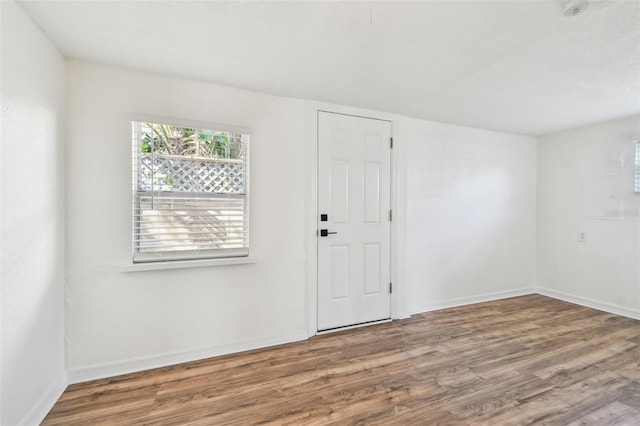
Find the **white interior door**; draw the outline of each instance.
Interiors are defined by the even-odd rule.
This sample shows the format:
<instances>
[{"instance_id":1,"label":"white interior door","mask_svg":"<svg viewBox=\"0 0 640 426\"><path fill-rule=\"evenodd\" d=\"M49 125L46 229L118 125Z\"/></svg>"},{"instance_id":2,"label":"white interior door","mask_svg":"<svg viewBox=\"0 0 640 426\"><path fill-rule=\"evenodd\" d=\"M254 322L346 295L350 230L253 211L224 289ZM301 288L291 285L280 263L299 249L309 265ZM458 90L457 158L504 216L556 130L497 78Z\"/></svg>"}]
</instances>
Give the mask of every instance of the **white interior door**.
<instances>
[{"instance_id":1,"label":"white interior door","mask_svg":"<svg viewBox=\"0 0 640 426\"><path fill-rule=\"evenodd\" d=\"M318 120L318 325L319 331L390 318L390 267L391 139L391 122L380 120L319 111Z\"/></svg>"}]
</instances>

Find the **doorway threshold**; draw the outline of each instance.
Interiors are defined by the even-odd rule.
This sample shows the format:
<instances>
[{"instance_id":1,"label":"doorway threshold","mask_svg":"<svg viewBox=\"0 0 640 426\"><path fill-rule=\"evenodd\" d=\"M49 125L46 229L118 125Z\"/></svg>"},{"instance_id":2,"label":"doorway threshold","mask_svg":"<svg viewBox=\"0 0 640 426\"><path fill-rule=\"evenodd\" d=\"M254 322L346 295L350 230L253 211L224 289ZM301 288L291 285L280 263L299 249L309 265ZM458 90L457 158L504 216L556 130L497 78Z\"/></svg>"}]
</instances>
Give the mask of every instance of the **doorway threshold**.
<instances>
[{"instance_id":1,"label":"doorway threshold","mask_svg":"<svg viewBox=\"0 0 640 426\"><path fill-rule=\"evenodd\" d=\"M360 323L347 326L336 327L317 331L316 335L321 335L340 331L363 327L378 324L388 323L392 321L389 317L388 319L377 320Z\"/></svg>"}]
</instances>

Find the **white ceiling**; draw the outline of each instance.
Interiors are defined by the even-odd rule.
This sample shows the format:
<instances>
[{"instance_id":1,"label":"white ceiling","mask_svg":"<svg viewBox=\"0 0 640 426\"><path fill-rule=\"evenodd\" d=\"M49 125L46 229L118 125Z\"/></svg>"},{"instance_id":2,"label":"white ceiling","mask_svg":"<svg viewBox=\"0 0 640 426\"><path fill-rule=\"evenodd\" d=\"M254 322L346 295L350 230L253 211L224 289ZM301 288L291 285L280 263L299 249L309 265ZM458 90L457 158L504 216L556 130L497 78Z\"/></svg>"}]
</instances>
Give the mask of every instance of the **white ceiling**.
<instances>
[{"instance_id":1,"label":"white ceiling","mask_svg":"<svg viewBox=\"0 0 640 426\"><path fill-rule=\"evenodd\" d=\"M283 96L324 101L397 113L417 118L530 135L540 135L625 116L640 113L640 0L592 1L584 14L564 18L559 0L501 1L374 1L344 2L108 1L23 1L18 2L68 58L78 58L105 64L218 83Z\"/></svg>"}]
</instances>

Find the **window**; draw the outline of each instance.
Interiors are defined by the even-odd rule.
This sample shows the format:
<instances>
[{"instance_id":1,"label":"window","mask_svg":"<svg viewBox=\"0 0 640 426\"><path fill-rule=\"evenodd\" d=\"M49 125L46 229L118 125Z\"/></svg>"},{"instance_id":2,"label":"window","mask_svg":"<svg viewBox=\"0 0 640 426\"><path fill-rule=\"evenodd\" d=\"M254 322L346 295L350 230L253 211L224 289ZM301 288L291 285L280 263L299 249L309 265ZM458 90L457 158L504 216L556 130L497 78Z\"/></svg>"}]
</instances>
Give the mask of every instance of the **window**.
<instances>
[{"instance_id":1,"label":"window","mask_svg":"<svg viewBox=\"0 0 640 426\"><path fill-rule=\"evenodd\" d=\"M249 138L247 134L135 121L132 125L133 157L133 262L146 262L249 256L249 210L248 183Z\"/></svg>"}]
</instances>

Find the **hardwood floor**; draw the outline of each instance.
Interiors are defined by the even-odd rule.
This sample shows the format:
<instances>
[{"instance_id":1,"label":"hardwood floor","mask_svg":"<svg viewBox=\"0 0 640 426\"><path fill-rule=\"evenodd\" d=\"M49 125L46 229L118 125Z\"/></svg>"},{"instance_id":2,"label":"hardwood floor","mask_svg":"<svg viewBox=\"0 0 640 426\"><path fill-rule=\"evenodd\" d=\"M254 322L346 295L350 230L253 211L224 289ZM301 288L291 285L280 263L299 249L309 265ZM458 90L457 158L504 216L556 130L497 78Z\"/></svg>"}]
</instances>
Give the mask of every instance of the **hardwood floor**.
<instances>
[{"instance_id":1,"label":"hardwood floor","mask_svg":"<svg viewBox=\"0 0 640 426\"><path fill-rule=\"evenodd\" d=\"M516 425L537 424L560 425L640 425L640 322L538 295L531 295L416 315L409 319L315 337L306 341L69 386L44 421L44 425L104 424L222 425L280 424L453 425Z\"/></svg>"}]
</instances>

